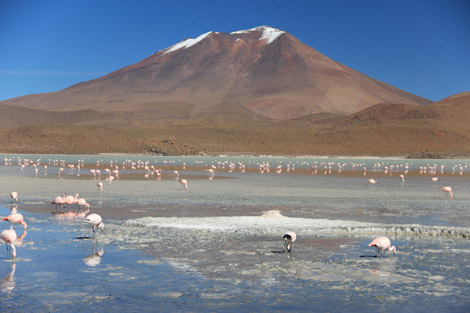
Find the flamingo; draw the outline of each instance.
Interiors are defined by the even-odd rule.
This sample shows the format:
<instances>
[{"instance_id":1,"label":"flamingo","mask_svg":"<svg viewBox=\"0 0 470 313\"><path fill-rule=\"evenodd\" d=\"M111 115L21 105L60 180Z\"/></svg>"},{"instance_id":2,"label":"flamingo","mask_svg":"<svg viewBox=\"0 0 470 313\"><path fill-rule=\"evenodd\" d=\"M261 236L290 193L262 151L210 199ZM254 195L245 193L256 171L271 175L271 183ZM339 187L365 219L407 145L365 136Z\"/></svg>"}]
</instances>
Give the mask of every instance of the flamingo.
<instances>
[{"instance_id":1,"label":"flamingo","mask_svg":"<svg viewBox=\"0 0 470 313\"><path fill-rule=\"evenodd\" d=\"M7 258L8 256L8 246L9 244L12 250L12 258L14 259L16 256L16 249L14 244L17 239L17 235L15 231L11 228L8 230L4 230L0 233L0 237L7 245Z\"/></svg>"},{"instance_id":2,"label":"flamingo","mask_svg":"<svg viewBox=\"0 0 470 313\"><path fill-rule=\"evenodd\" d=\"M13 225L18 224L22 224L25 230L27 228L27 224L24 220L24 218L22 214L18 213L14 213L2 219L2 221L8 221Z\"/></svg>"},{"instance_id":3,"label":"flamingo","mask_svg":"<svg viewBox=\"0 0 470 313\"><path fill-rule=\"evenodd\" d=\"M431 180L433 182L437 182L438 181L438 177L432 177Z\"/></svg>"},{"instance_id":4,"label":"flamingo","mask_svg":"<svg viewBox=\"0 0 470 313\"><path fill-rule=\"evenodd\" d=\"M79 198L77 202L80 208L83 209L85 207L87 207L89 209L90 206L89 205L84 198Z\"/></svg>"},{"instance_id":5,"label":"flamingo","mask_svg":"<svg viewBox=\"0 0 470 313\"><path fill-rule=\"evenodd\" d=\"M99 193L100 192L104 191L103 190L103 183L102 182L98 182L97 185Z\"/></svg>"},{"instance_id":6,"label":"flamingo","mask_svg":"<svg viewBox=\"0 0 470 313\"><path fill-rule=\"evenodd\" d=\"M440 190L445 192L448 193L450 198L448 199L452 199L453 197L452 188L450 186L446 186L441 188L440 189Z\"/></svg>"},{"instance_id":7,"label":"flamingo","mask_svg":"<svg viewBox=\"0 0 470 313\"><path fill-rule=\"evenodd\" d=\"M11 199L16 201L17 203L18 201L18 193L15 191L11 192L10 195Z\"/></svg>"},{"instance_id":8,"label":"flamingo","mask_svg":"<svg viewBox=\"0 0 470 313\"><path fill-rule=\"evenodd\" d=\"M100 228L103 232L104 228L104 223L103 225L101 216L95 213L92 213L85 218L85 221L92 226L93 236L94 239L95 229L96 228Z\"/></svg>"},{"instance_id":9,"label":"flamingo","mask_svg":"<svg viewBox=\"0 0 470 313\"><path fill-rule=\"evenodd\" d=\"M70 196L65 197L64 202L68 207L70 210L70 206L73 204L77 204L78 202L78 197L80 194L78 193L74 196L76 197Z\"/></svg>"},{"instance_id":10,"label":"flamingo","mask_svg":"<svg viewBox=\"0 0 470 313\"><path fill-rule=\"evenodd\" d=\"M295 243L296 237L296 233L292 231L289 231L285 233L284 237L283 237L285 242L284 247L285 250L286 248L289 253L290 253L292 249L292 245L294 241Z\"/></svg>"},{"instance_id":11,"label":"flamingo","mask_svg":"<svg viewBox=\"0 0 470 313\"><path fill-rule=\"evenodd\" d=\"M65 203L65 197L66 193L64 193L62 197L60 196L55 197L52 202L51 204L55 204L56 206L56 210Z\"/></svg>"},{"instance_id":12,"label":"flamingo","mask_svg":"<svg viewBox=\"0 0 470 313\"><path fill-rule=\"evenodd\" d=\"M179 182L184 186L185 190L188 190L188 183L186 179L180 179Z\"/></svg>"},{"instance_id":13,"label":"flamingo","mask_svg":"<svg viewBox=\"0 0 470 313\"><path fill-rule=\"evenodd\" d=\"M404 175L402 174L400 175L399 176L400 179L403 183L405 180Z\"/></svg>"},{"instance_id":14,"label":"flamingo","mask_svg":"<svg viewBox=\"0 0 470 313\"><path fill-rule=\"evenodd\" d=\"M368 184L370 185L371 184L376 184L377 180L376 180L372 178L368 180Z\"/></svg>"},{"instance_id":15,"label":"flamingo","mask_svg":"<svg viewBox=\"0 0 470 313\"><path fill-rule=\"evenodd\" d=\"M396 248L395 246L391 246L391 242L389 238L385 237L377 237L367 246L372 247L378 248L377 249L377 253L376 257L380 256L378 255L380 251L382 256L383 257L385 250L393 251L394 256L396 253Z\"/></svg>"}]
</instances>

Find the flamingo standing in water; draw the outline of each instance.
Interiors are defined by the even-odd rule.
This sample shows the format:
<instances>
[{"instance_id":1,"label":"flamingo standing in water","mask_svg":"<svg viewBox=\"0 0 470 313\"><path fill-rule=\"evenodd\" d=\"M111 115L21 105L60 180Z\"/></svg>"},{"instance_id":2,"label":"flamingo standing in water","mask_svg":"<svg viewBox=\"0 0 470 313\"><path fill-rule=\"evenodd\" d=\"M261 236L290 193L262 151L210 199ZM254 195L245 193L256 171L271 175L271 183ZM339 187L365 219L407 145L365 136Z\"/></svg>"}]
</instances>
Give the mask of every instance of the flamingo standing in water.
<instances>
[{"instance_id":1,"label":"flamingo standing in water","mask_svg":"<svg viewBox=\"0 0 470 313\"><path fill-rule=\"evenodd\" d=\"M2 219L2 221L9 221L12 225L12 226L16 224L22 224L25 230L27 228L27 224L24 220L24 218L22 214L18 213L14 213Z\"/></svg>"},{"instance_id":2,"label":"flamingo standing in water","mask_svg":"<svg viewBox=\"0 0 470 313\"><path fill-rule=\"evenodd\" d=\"M383 258L384 253L386 250L393 251L394 256L396 253L396 248L395 246L391 246L391 242L389 238L385 237L377 237L367 246L372 247L378 248L377 249L377 253L376 257L380 256L379 255L380 251Z\"/></svg>"},{"instance_id":3,"label":"flamingo standing in water","mask_svg":"<svg viewBox=\"0 0 470 313\"><path fill-rule=\"evenodd\" d=\"M296 237L296 233L291 231L287 231L283 237L285 242L284 245L284 249L288 249L286 250L290 253L292 249L292 245L294 241L295 243Z\"/></svg>"},{"instance_id":4,"label":"flamingo standing in water","mask_svg":"<svg viewBox=\"0 0 470 313\"><path fill-rule=\"evenodd\" d=\"M93 237L94 239L95 233L95 228L100 228L103 232L104 228L104 223L103 225L101 216L95 213L92 213L85 218L85 221L92 226Z\"/></svg>"},{"instance_id":5,"label":"flamingo standing in water","mask_svg":"<svg viewBox=\"0 0 470 313\"><path fill-rule=\"evenodd\" d=\"M104 191L103 190L103 183L102 182L98 182L97 185L99 193L100 192Z\"/></svg>"},{"instance_id":6,"label":"flamingo standing in water","mask_svg":"<svg viewBox=\"0 0 470 313\"><path fill-rule=\"evenodd\" d=\"M179 182L184 186L185 190L188 190L188 183L186 179L180 179Z\"/></svg>"},{"instance_id":7,"label":"flamingo standing in water","mask_svg":"<svg viewBox=\"0 0 470 313\"><path fill-rule=\"evenodd\" d=\"M368 180L368 184L370 185L371 184L376 184L377 181L374 179L372 178Z\"/></svg>"},{"instance_id":8,"label":"flamingo standing in water","mask_svg":"<svg viewBox=\"0 0 470 313\"><path fill-rule=\"evenodd\" d=\"M79 198L77 202L78 204L80 209L82 209L86 207L88 210L90 206L89 204L88 204L84 198L80 198L80 200Z\"/></svg>"},{"instance_id":9,"label":"flamingo standing in water","mask_svg":"<svg viewBox=\"0 0 470 313\"><path fill-rule=\"evenodd\" d=\"M449 194L449 199L452 199L453 197L452 188L450 186L447 186L440 188L440 190L445 192Z\"/></svg>"},{"instance_id":10,"label":"flamingo standing in water","mask_svg":"<svg viewBox=\"0 0 470 313\"><path fill-rule=\"evenodd\" d=\"M15 231L11 228L8 230L4 230L0 233L0 237L7 245L7 258L8 256L8 246L9 244L12 250L12 256L13 260L16 256L16 253L15 242L17 239L17 235Z\"/></svg>"},{"instance_id":11,"label":"flamingo standing in water","mask_svg":"<svg viewBox=\"0 0 470 313\"><path fill-rule=\"evenodd\" d=\"M60 196L55 197L53 200L51 204L55 204L56 206L56 210L64 204L65 202L66 193L64 193L62 197Z\"/></svg>"},{"instance_id":12,"label":"flamingo standing in water","mask_svg":"<svg viewBox=\"0 0 470 313\"><path fill-rule=\"evenodd\" d=\"M70 206L73 204L77 204L78 202L78 197L80 194L78 193L74 196L76 197L70 196L65 197L64 204L66 204L70 210Z\"/></svg>"},{"instance_id":13,"label":"flamingo standing in water","mask_svg":"<svg viewBox=\"0 0 470 313\"><path fill-rule=\"evenodd\" d=\"M10 195L11 199L15 201L16 202L18 202L18 193L14 191L10 193Z\"/></svg>"}]
</instances>

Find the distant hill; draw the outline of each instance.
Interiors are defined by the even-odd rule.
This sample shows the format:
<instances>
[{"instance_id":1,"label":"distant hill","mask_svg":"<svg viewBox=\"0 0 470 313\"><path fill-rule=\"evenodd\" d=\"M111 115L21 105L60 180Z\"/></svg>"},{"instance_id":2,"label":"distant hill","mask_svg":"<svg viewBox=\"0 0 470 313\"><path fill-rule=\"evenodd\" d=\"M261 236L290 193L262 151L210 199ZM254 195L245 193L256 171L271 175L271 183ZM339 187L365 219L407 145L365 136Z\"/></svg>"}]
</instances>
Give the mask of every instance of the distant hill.
<instances>
[{"instance_id":1,"label":"distant hill","mask_svg":"<svg viewBox=\"0 0 470 313\"><path fill-rule=\"evenodd\" d=\"M178 119L168 120L158 125L146 124L124 123L129 116L121 115L113 116L107 113L92 114L96 120L89 120L73 124L62 122L68 112L60 112L61 116L55 116L57 122L16 127L0 128L0 151L15 153L61 153L90 154L103 152L114 153L155 153L167 155L204 154L238 154L307 155L356 156L394 156L420 158L433 158L470 157L470 93L452 96L436 103L426 106L421 106L402 104L378 104L353 114L345 115L326 113L313 114L289 120L274 120L257 116L248 117L241 112L202 114L191 119ZM37 111L26 109L21 116L28 116L60 113ZM51 121L42 116L42 121ZM82 114L91 114L87 110ZM108 124L107 120L115 121Z\"/></svg>"}]
</instances>

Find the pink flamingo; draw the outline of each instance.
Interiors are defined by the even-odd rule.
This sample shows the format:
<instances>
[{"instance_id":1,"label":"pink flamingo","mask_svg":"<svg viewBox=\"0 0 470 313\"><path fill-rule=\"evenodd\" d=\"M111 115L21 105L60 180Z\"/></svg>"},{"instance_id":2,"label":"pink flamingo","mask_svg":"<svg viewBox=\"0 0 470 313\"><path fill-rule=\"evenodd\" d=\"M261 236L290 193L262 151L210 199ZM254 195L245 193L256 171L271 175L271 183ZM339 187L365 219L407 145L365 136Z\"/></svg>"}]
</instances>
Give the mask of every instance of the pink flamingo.
<instances>
[{"instance_id":1,"label":"pink flamingo","mask_svg":"<svg viewBox=\"0 0 470 313\"><path fill-rule=\"evenodd\" d=\"M12 250L12 258L14 259L16 256L16 252L15 243L17 239L17 235L15 231L11 228L8 230L4 230L0 233L0 237L7 245L7 258L8 256L8 246L9 244Z\"/></svg>"},{"instance_id":2,"label":"pink flamingo","mask_svg":"<svg viewBox=\"0 0 470 313\"><path fill-rule=\"evenodd\" d=\"M371 184L376 184L377 181L374 179L372 178L368 180L368 184L370 185Z\"/></svg>"},{"instance_id":3,"label":"pink flamingo","mask_svg":"<svg viewBox=\"0 0 470 313\"><path fill-rule=\"evenodd\" d=\"M438 181L438 177L432 177L431 180L433 182L437 182Z\"/></svg>"},{"instance_id":4,"label":"pink flamingo","mask_svg":"<svg viewBox=\"0 0 470 313\"><path fill-rule=\"evenodd\" d=\"M85 218L85 221L92 226L93 236L94 239L95 232L95 228L100 228L103 232L104 228L104 223L103 225L101 216L95 213L92 213Z\"/></svg>"},{"instance_id":5,"label":"pink flamingo","mask_svg":"<svg viewBox=\"0 0 470 313\"><path fill-rule=\"evenodd\" d=\"M103 190L103 183L102 182L98 182L97 185L99 193L100 192L104 191Z\"/></svg>"},{"instance_id":6,"label":"pink flamingo","mask_svg":"<svg viewBox=\"0 0 470 313\"><path fill-rule=\"evenodd\" d=\"M448 199L452 199L453 197L452 188L448 186L446 186L441 188L440 189L440 190L445 192L448 193L450 198Z\"/></svg>"},{"instance_id":7,"label":"pink flamingo","mask_svg":"<svg viewBox=\"0 0 470 313\"><path fill-rule=\"evenodd\" d=\"M94 178L95 181L96 178L96 171L94 169L90 169L89 172L93 174Z\"/></svg>"},{"instance_id":8,"label":"pink flamingo","mask_svg":"<svg viewBox=\"0 0 470 313\"><path fill-rule=\"evenodd\" d=\"M186 179L180 179L179 182L184 186L185 190L188 190L188 183Z\"/></svg>"},{"instance_id":9,"label":"pink flamingo","mask_svg":"<svg viewBox=\"0 0 470 313\"><path fill-rule=\"evenodd\" d=\"M405 180L404 175L402 174L400 174L399 177L402 182L406 181Z\"/></svg>"},{"instance_id":10,"label":"pink flamingo","mask_svg":"<svg viewBox=\"0 0 470 313\"><path fill-rule=\"evenodd\" d=\"M17 202L18 202L18 193L14 191L10 193L10 195L11 199Z\"/></svg>"},{"instance_id":11,"label":"pink flamingo","mask_svg":"<svg viewBox=\"0 0 470 313\"><path fill-rule=\"evenodd\" d=\"M65 197L66 193L64 193L62 197L60 196L55 197L52 202L51 204L55 204L56 206L56 210L60 207L65 203Z\"/></svg>"},{"instance_id":12,"label":"pink flamingo","mask_svg":"<svg viewBox=\"0 0 470 313\"><path fill-rule=\"evenodd\" d=\"M80 194L78 193L74 196L76 197L70 196L65 197L64 204L66 204L70 210L70 206L73 204L77 204L78 202L78 197Z\"/></svg>"},{"instance_id":13,"label":"pink flamingo","mask_svg":"<svg viewBox=\"0 0 470 313\"><path fill-rule=\"evenodd\" d=\"M385 237L377 237L367 246L372 247L378 248L377 249L377 253L376 257L377 257L379 256L379 252L381 252L382 257L383 257L385 250L393 251L394 256L396 253L396 248L395 246L391 246L391 242L389 238Z\"/></svg>"},{"instance_id":14,"label":"pink flamingo","mask_svg":"<svg viewBox=\"0 0 470 313\"><path fill-rule=\"evenodd\" d=\"M296 237L296 233L292 231L287 231L283 237L285 242L283 252L285 248L288 252L290 253L292 249L292 245L294 241L295 243Z\"/></svg>"},{"instance_id":15,"label":"pink flamingo","mask_svg":"<svg viewBox=\"0 0 470 313\"><path fill-rule=\"evenodd\" d=\"M23 215L19 213L14 213L2 219L2 221L8 221L13 225L18 224L22 224L25 230L27 228L27 224L24 220Z\"/></svg>"},{"instance_id":16,"label":"pink flamingo","mask_svg":"<svg viewBox=\"0 0 470 313\"><path fill-rule=\"evenodd\" d=\"M78 204L80 209L82 209L86 207L88 210L90 206L89 204L88 204L84 198L80 198L80 200L79 198L77 202Z\"/></svg>"}]
</instances>

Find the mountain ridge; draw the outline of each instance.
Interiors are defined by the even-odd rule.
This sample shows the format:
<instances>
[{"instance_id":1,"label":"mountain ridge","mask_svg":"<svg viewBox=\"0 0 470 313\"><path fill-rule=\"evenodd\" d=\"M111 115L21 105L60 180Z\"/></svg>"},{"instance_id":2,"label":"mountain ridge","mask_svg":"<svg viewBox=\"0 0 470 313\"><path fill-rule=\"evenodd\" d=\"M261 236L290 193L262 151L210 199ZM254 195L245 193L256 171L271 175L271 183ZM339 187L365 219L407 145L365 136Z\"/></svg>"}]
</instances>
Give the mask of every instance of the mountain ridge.
<instances>
[{"instance_id":1,"label":"mountain ridge","mask_svg":"<svg viewBox=\"0 0 470 313\"><path fill-rule=\"evenodd\" d=\"M256 115L279 120L295 118L318 112L349 114L379 102L427 105L433 102L374 79L329 58L303 43L289 33L266 26L230 33L218 32L208 32L194 39L187 39L159 51L140 61L93 80L76 84L55 93L32 95L7 100L0 103L55 111L86 110L92 109L102 112L146 110L157 110L162 102L191 107L189 117L211 109L226 106L242 106Z\"/></svg>"}]
</instances>

